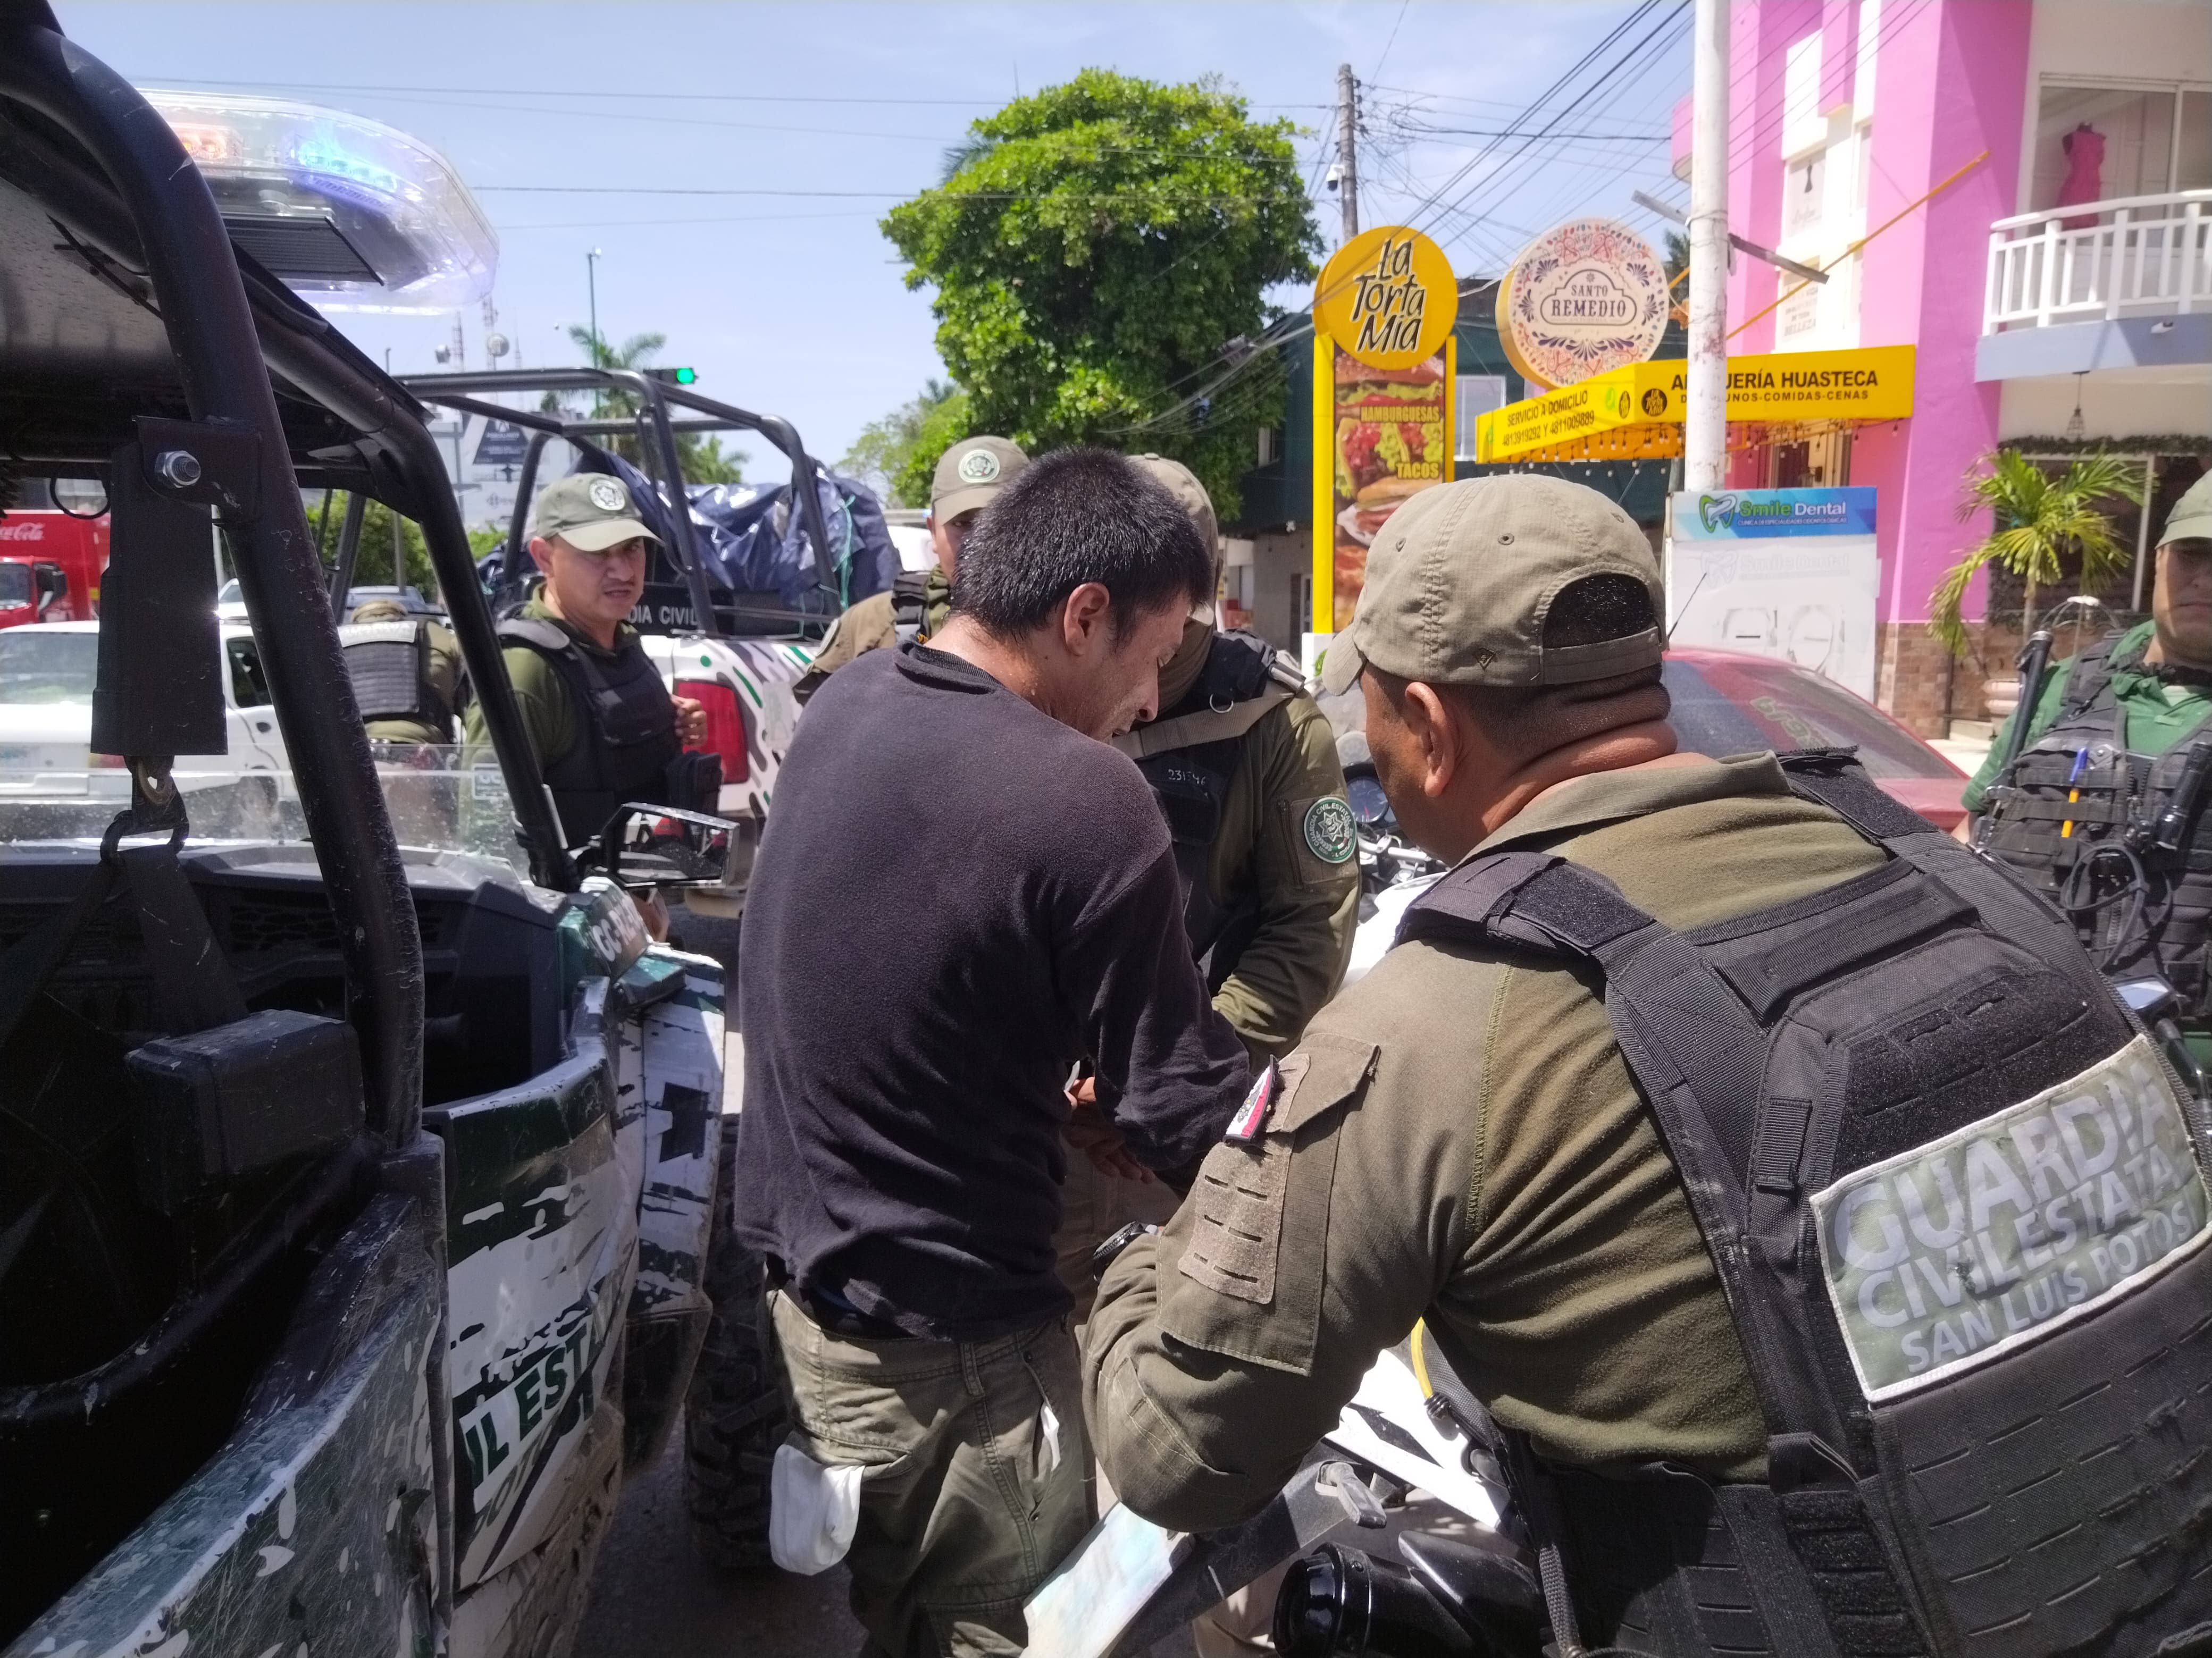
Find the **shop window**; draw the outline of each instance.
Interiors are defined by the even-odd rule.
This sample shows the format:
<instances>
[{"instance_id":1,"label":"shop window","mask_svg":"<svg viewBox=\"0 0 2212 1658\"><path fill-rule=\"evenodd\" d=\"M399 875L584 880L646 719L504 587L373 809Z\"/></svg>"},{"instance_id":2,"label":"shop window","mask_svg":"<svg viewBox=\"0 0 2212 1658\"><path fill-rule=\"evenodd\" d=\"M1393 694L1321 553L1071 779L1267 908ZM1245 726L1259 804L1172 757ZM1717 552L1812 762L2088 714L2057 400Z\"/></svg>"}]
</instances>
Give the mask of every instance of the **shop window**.
<instances>
[{"instance_id":1,"label":"shop window","mask_svg":"<svg viewBox=\"0 0 2212 1658\"><path fill-rule=\"evenodd\" d=\"M1507 381L1504 375L1462 374L1455 379L1455 459L1468 461L1475 460L1475 423L1478 416L1503 407L1507 400Z\"/></svg>"},{"instance_id":2,"label":"shop window","mask_svg":"<svg viewBox=\"0 0 2212 1658\"><path fill-rule=\"evenodd\" d=\"M2182 190L2212 188L2212 90L2186 90L2180 94L2180 112L2176 147L2177 167L2174 189Z\"/></svg>"},{"instance_id":3,"label":"shop window","mask_svg":"<svg viewBox=\"0 0 2212 1658\"><path fill-rule=\"evenodd\" d=\"M2203 94L2191 94L2178 123L2176 90L2045 84L2039 104L2030 211L2160 193L2174 188L2177 170L2201 173L2212 165L2204 133ZM2175 152L2183 121L2197 127L2197 152L2183 162ZM2082 228L2094 222L2084 215Z\"/></svg>"}]
</instances>

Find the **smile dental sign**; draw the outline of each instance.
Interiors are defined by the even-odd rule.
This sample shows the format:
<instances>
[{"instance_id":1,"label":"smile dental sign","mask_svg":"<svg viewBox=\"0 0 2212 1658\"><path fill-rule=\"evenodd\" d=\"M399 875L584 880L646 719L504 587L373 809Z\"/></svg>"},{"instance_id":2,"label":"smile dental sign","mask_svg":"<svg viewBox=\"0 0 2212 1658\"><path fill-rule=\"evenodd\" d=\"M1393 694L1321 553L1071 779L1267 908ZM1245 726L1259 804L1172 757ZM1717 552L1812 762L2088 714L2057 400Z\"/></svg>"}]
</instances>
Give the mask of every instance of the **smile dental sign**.
<instances>
[{"instance_id":1,"label":"smile dental sign","mask_svg":"<svg viewBox=\"0 0 2212 1658\"><path fill-rule=\"evenodd\" d=\"M2201 1247L2207 1236L2208 1194L2176 1097L2145 1035L2066 1083L1930 1144L1847 1175L1813 1199L1829 1291L1866 1398L1877 1401L1958 1375L2075 1321L2156 1278Z\"/></svg>"}]
</instances>

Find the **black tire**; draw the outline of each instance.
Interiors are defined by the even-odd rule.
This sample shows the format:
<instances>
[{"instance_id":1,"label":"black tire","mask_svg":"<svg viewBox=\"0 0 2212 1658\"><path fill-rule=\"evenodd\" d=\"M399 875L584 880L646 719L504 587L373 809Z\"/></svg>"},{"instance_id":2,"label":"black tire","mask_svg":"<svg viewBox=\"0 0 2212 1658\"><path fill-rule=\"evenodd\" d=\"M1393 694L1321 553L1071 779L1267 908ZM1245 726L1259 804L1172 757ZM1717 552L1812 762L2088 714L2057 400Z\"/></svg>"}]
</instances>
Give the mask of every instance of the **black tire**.
<instances>
[{"instance_id":1,"label":"black tire","mask_svg":"<svg viewBox=\"0 0 2212 1658\"><path fill-rule=\"evenodd\" d=\"M720 1123L716 1215L704 1278L714 1312L686 1398L684 1491L695 1552L710 1566L749 1573L772 1569L768 1543L772 1463L790 1423L780 1364L767 1309L763 1266L758 1256L738 1244L733 1229L737 1121L732 1116Z\"/></svg>"}]
</instances>

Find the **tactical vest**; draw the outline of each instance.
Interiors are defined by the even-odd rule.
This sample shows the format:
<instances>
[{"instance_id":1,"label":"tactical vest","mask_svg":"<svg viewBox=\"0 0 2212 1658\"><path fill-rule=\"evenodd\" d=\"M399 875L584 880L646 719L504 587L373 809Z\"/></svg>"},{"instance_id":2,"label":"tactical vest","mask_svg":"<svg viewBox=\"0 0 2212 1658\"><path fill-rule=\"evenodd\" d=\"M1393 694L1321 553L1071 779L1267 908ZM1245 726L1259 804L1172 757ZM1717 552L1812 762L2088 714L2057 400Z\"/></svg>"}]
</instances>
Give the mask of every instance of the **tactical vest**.
<instances>
[{"instance_id":1,"label":"tactical vest","mask_svg":"<svg viewBox=\"0 0 2212 1658\"><path fill-rule=\"evenodd\" d=\"M1217 633L1196 683L1178 703L1155 720L1114 739L1146 775L1169 827L1185 898L1185 921L1195 956L1208 961L1208 983L1218 991L1256 930L1258 894L1244 893L1226 904L1216 899L1208 884L1212 853L1221 829L1223 808L1246 733L1267 714L1287 701L1304 683L1294 665L1254 635L1239 632Z\"/></svg>"},{"instance_id":2,"label":"tactical vest","mask_svg":"<svg viewBox=\"0 0 2212 1658\"><path fill-rule=\"evenodd\" d=\"M2126 713L2112 689L2113 641L2107 640L2076 656L2054 726L2022 751L2008 774L1989 793L1985 848L2070 914L2083 944L2114 978L2161 976L2179 992L2186 1017L2200 1023L2212 1009L2206 957L2212 938L2212 833L2205 829L2202 796L2207 766L2212 764L2212 733L2203 726L2160 756L2130 751L2126 745Z\"/></svg>"},{"instance_id":3,"label":"tactical vest","mask_svg":"<svg viewBox=\"0 0 2212 1658\"><path fill-rule=\"evenodd\" d=\"M363 721L400 720L417 721L450 736L454 712L430 680L430 631L427 621L395 621L343 624L338 630L343 659Z\"/></svg>"},{"instance_id":4,"label":"tactical vest","mask_svg":"<svg viewBox=\"0 0 2212 1658\"><path fill-rule=\"evenodd\" d=\"M1537 1545L1562 1652L1580 1643L1654 1655L2037 1655L2196 1651L2160 1643L2212 1620L2212 1282L2203 1165L2208 1126L2057 917L2011 880L1879 792L1844 753L1786 756L1796 793L1828 805L1893 855L1880 869L1794 902L1680 934L1634 908L1607 880L1549 854L1514 849L1462 864L1410 908L1399 938L1441 937L1596 966L1614 1035L1680 1178L1720 1280L1770 1430L1765 1482L1721 1485L1668 1464L1619 1477L1540 1466L1519 1439L1515 1492Z\"/></svg>"},{"instance_id":5,"label":"tactical vest","mask_svg":"<svg viewBox=\"0 0 2212 1658\"><path fill-rule=\"evenodd\" d=\"M537 649L558 671L577 716L577 739L566 754L544 762L544 780L553 797L567 842L573 846L595 836L622 804L640 800L690 807L694 802L669 800L668 769L682 751L671 696L649 657L635 644L611 659L581 649L571 635L551 622L515 616L498 624L500 637Z\"/></svg>"},{"instance_id":6,"label":"tactical vest","mask_svg":"<svg viewBox=\"0 0 2212 1658\"><path fill-rule=\"evenodd\" d=\"M926 642L930 635L927 624L927 592L931 571L902 571L892 582L892 616L896 645Z\"/></svg>"}]
</instances>

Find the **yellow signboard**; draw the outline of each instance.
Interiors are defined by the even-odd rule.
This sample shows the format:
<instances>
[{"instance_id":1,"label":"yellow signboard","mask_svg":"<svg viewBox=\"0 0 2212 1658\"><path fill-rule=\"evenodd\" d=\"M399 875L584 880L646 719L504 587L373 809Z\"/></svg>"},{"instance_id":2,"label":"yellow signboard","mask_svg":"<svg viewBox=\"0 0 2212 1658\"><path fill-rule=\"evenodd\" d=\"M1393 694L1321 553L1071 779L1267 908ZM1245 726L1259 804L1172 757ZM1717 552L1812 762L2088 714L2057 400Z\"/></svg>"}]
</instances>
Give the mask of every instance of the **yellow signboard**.
<instances>
[{"instance_id":1,"label":"yellow signboard","mask_svg":"<svg viewBox=\"0 0 2212 1658\"><path fill-rule=\"evenodd\" d=\"M1730 357L1726 417L1732 422L1781 422L1827 420L1871 422L1905 418L1912 413L1915 348L1907 345ZM1476 453L1482 462L1504 461L1625 428L1680 423L1684 418L1686 364L1680 359L1634 364L1481 416L1476 424Z\"/></svg>"},{"instance_id":2,"label":"yellow signboard","mask_svg":"<svg viewBox=\"0 0 2212 1658\"><path fill-rule=\"evenodd\" d=\"M1350 620L1364 581L1366 551L1384 519L1413 494L1450 479L1457 283L1444 253L1428 238L1406 227L1384 226L1352 238L1328 261L1315 294L1314 427L1316 466L1310 629L1325 635Z\"/></svg>"},{"instance_id":3,"label":"yellow signboard","mask_svg":"<svg viewBox=\"0 0 2212 1658\"><path fill-rule=\"evenodd\" d=\"M1435 356L1456 320L1458 289L1447 258L1431 239L1405 227L1386 226L1369 230L1346 242L1326 264L1316 288L1314 311L1316 333L1330 336L1342 350L1363 364L1381 369L1407 369Z\"/></svg>"}]
</instances>

